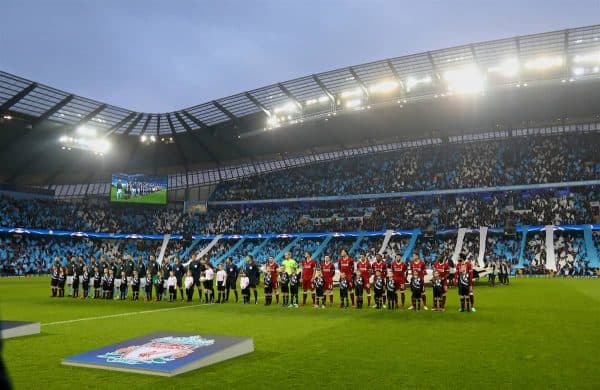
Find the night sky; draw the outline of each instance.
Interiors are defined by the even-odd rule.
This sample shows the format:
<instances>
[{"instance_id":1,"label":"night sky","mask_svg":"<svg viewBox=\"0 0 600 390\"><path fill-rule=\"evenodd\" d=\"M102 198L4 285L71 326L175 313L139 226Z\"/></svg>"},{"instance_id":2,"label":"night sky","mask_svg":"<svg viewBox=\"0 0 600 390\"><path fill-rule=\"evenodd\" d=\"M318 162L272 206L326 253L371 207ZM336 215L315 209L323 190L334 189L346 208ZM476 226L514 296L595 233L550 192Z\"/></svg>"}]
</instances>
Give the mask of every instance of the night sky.
<instances>
[{"instance_id":1,"label":"night sky","mask_svg":"<svg viewBox=\"0 0 600 390\"><path fill-rule=\"evenodd\" d=\"M3 0L0 9L0 69L36 81L70 92L134 110L149 112L163 112L179 109L269 84L340 67L462 44L600 23L600 0L490 1L381 1L371 0L333 1L323 0L231 1L79 0Z\"/></svg>"}]
</instances>

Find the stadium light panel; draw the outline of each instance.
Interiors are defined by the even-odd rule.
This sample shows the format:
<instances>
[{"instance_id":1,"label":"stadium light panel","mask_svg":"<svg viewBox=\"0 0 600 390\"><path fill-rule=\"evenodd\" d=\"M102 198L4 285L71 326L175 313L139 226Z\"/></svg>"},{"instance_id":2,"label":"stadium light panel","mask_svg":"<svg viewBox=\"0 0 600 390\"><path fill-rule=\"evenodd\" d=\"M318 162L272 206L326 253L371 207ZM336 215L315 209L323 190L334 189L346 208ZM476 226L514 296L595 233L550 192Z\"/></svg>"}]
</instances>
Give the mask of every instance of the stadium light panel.
<instances>
[{"instance_id":1,"label":"stadium light panel","mask_svg":"<svg viewBox=\"0 0 600 390\"><path fill-rule=\"evenodd\" d=\"M505 77L513 77L519 74L519 63L517 58L509 58L500 63L499 65L490 67L488 69L488 73L494 73L499 74Z\"/></svg>"},{"instance_id":2,"label":"stadium light panel","mask_svg":"<svg viewBox=\"0 0 600 390\"><path fill-rule=\"evenodd\" d=\"M475 65L469 65L464 67L447 71L444 74L444 79L447 84L448 91L453 93L462 94L470 94L482 92L484 88L485 78L479 71Z\"/></svg>"},{"instance_id":3,"label":"stadium light panel","mask_svg":"<svg viewBox=\"0 0 600 390\"><path fill-rule=\"evenodd\" d=\"M151 135L150 138L150 142L156 142L156 137L153 135Z\"/></svg>"},{"instance_id":4,"label":"stadium light panel","mask_svg":"<svg viewBox=\"0 0 600 390\"><path fill-rule=\"evenodd\" d=\"M95 128L83 125L79 126L78 126L76 130L76 133L83 136L88 136L95 137L97 133Z\"/></svg>"},{"instance_id":5,"label":"stadium light panel","mask_svg":"<svg viewBox=\"0 0 600 390\"><path fill-rule=\"evenodd\" d=\"M274 113L294 113L298 111L298 109L297 105L293 102L288 102L283 105L275 108L274 109Z\"/></svg>"},{"instance_id":6,"label":"stadium light panel","mask_svg":"<svg viewBox=\"0 0 600 390\"><path fill-rule=\"evenodd\" d=\"M407 78L406 83L406 88L407 92L409 92L415 87L421 84L427 84L431 83L432 79L431 76L426 76L422 78L411 77Z\"/></svg>"},{"instance_id":7,"label":"stadium light panel","mask_svg":"<svg viewBox=\"0 0 600 390\"><path fill-rule=\"evenodd\" d=\"M362 102L362 100L360 99L351 99L353 100L349 100L345 103L345 107L348 108L356 108L361 106Z\"/></svg>"},{"instance_id":8,"label":"stadium light panel","mask_svg":"<svg viewBox=\"0 0 600 390\"><path fill-rule=\"evenodd\" d=\"M529 70L545 70L553 68L562 66L564 61L563 56L555 56L553 57L540 57L536 58L526 61L524 67Z\"/></svg>"},{"instance_id":9,"label":"stadium light panel","mask_svg":"<svg viewBox=\"0 0 600 390\"><path fill-rule=\"evenodd\" d=\"M267 122L268 128L272 128L280 126L279 125L279 119L276 117L278 116L273 116L269 118L268 118Z\"/></svg>"},{"instance_id":10,"label":"stadium light panel","mask_svg":"<svg viewBox=\"0 0 600 390\"><path fill-rule=\"evenodd\" d=\"M12 118L13 117L9 115L5 115L4 114L3 119L7 120L11 120Z\"/></svg>"},{"instance_id":11,"label":"stadium light panel","mask_svg":"<svg viewBox=\"0 0 600 390\"><path fill-rule=\"evenodd\" d=\"M373 85L368 89L372 93L386 93L394 90L398 88L399 84L397 81L393 80L386 80Z\"/></svg>"},{"instance_id":12,"label":"stadium light panel","mask_svg":"<svg viewBox=\"0 0 600 390\"><path fill-rule=\"evenodd\" d=\"M329 97L324 95L325 96L320 96L319 98L315 98L306 100L306 104L307 106L312 105L319 103L325 103L329 101Z\"/></svg>"},{"instance_id":13,"label":"stadium light panel","mask_svg":"<svg viewBox=\"0 0 600 390\"><path fill-rule=\"evenodd\" d=\"M147 136L145 135L141 135L140 138L140 140L142 143L147 141Z\"/></svg>"},{"instance_id":14,"label":"stadium light panel","mask_svg":"<svg viewBox=\"0 0 600 390\"><path fill-rule=\"evenodd\" d=\"M341 97L344 98L351 98L355 97L362 96L364 92L362 88L358 87L357 88L350 90L344 91L341 93Z\"/></svg>"},{"instance_id":15,"label":"stadium light panel","mask_svg":"<svg viewBox=\"0 0 600 390\"><path fill-rule=\"evenodd\" d=\"M90 150L96 153L100 153L102 154L106 153L109 149L110 148L110 144L107 140L103 139L96 139L89 141L87 146L88 146Z\"/></svg>"},{"instance_id":16,"label":"stadium light panel","mask_svg":"<svg viewBox=\"0 0 600 390\"><path fill-rule=\"evenodd\" d=\"M578 55L577 55L573 58L573 62L576 64L600 64L600 51L597 52Z\"/></svg>"}]
</instances>

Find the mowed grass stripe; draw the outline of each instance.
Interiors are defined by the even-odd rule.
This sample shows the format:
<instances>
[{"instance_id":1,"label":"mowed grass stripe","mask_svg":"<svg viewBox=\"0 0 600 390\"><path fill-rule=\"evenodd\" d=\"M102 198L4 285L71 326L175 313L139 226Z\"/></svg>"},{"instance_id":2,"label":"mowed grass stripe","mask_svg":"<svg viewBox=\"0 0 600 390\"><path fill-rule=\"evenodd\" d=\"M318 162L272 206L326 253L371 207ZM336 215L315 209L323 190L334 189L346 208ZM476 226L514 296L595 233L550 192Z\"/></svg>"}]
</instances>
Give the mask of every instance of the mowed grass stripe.
<instances>
[{"instance_id":1,"label":"mowed grass stripe","mask_svg":"<svg viewBox=\"0 0 600 390\"><path fill-rule=\"evenodd\" d=\"M459 313L456 289L450 289L448 296L448 311L444 313L377 310L370 309L356 310L266 307L260 305L209 305L199 310L161 310L199 306L182 304L109 301L58 300L49 298L49 280L44 278L4 280L0 282L1 313L3 318L16 320L25 319L48 323L82 318L148 311L144 314L116 316L96 321L89 320L42 327L42 335L7 340L4 351L10 375L17 388L30 388L33 384L58 388L197 388L209 389L232 388L256 389L265 387L292 388L438 388L597 388L592 374L600 365L596 333L600 326L600 312L595 298L600 296L600 279L514 279L508 287L490 288L484 285L475 286L477 313ZM253 354L169 379L97 370L60 366L60 360L65 357L152 332L168 330L212 334L252 336L256 344Z\"/></svg>"},{"instance_id":2,"label":"mowed grass stripe","mask_svg":"<svg viewBox=\"0 0 600 390\"><path fill-rule=\"evenodd\" d=\"M101 316L93 317L88 317L76 319L61 321L40 324L43 326L56 325L77 322L95 320L105 319L119 317L134 315L153 313L183 309L193 308L201 306L206 306L211 304L209 303L205 304L195 304L187 306L183 306L159 309L139 311L123 313L118 314Z\"/></svg>"}]
</instances>

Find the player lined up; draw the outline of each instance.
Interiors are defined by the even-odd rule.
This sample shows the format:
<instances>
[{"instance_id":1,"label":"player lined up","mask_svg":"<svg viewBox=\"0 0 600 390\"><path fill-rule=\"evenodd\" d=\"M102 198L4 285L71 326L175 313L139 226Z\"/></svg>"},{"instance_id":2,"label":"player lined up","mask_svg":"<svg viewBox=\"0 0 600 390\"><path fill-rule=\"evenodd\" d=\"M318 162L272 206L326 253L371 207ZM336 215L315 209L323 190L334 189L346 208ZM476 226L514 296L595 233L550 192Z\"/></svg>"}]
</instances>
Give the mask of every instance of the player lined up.
<instances>
[{"instance_id":1,"label":"player lined up","mask_svg":"<svg viewBox=\"0 0 600 390\"><path fill-rule=\"evenodd\" d=\"M124 271L117 276L112 268L104 268L102 275L96 266L91 274L86 265L82 268L80 277L74 277L72 285L72 297L100 299L128 299L128 289L132 290L131 300L140 300L140 289L144 292L144 301L176 301L178 290L182 301L193 302L194 290L198 289L199 301L205 303L228 303L231 291L238 303L237 278L241 291L243 304L258 303L258 289L261 273L259 265L255 263L253 256L249 255L245 267L240 271L229 257L225 264L220 264L215 271L209 262L193 259L185 266L176 258L173 266L167 265L163 267L148 269L142 276L137 268L129 278ZM340 275L339 282L340 308L363 308L365 294L367 307L396 309L405 307L407 283L410 289L410 310L428 310L425 285L426 265L415 252L411 262L404 262L399 254L391 263L386 263L381 255L377 255L374 262L370 264L364 253L356 263L343 249L338 264ZM286 307L306 306L309 294L313 307L333 306L335 266L328 254L319 265L307 251L299 267L288 251L280 267L273 256L269 257L264 269L263 284L265 305L280 304ZM458 287L462 311L475 311L472 278L472 266L461 253L454 277L454 282ZM442 257L433 264L433 277L431 282L433 293L433 310L445 311L450 266ZM52 271L51 280L52 297L64 297L66 274L64 267L55 266ZM299 303L299 291L302 287L302 304ZM214 280L217 284L217 296L215 301ZM83 293L79 295L79 281Z\"/></svg>"}]
</instances>

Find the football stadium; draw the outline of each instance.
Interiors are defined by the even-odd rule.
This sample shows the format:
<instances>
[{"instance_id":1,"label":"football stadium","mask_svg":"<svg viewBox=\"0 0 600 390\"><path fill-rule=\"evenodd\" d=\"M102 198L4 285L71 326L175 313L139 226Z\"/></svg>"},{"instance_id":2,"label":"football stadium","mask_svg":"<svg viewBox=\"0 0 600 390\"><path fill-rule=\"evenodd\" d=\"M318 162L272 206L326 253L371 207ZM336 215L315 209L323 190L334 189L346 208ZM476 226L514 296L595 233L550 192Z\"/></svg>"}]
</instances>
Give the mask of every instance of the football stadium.
<instances>
[{"instance_id":1,"label":"football stadium","mask_svg":"<svg viewBox=\"0 0 600 390\"><path fill-rule=\"evenodd\" d=\"M6 387L27 388L278 388L595 388L600 359L600 111L600 24L514 36L509 28L504 39L471 42L310 73L168 112L135 111L0 69L0 307Z\"/></svg>"}]
</instances>

